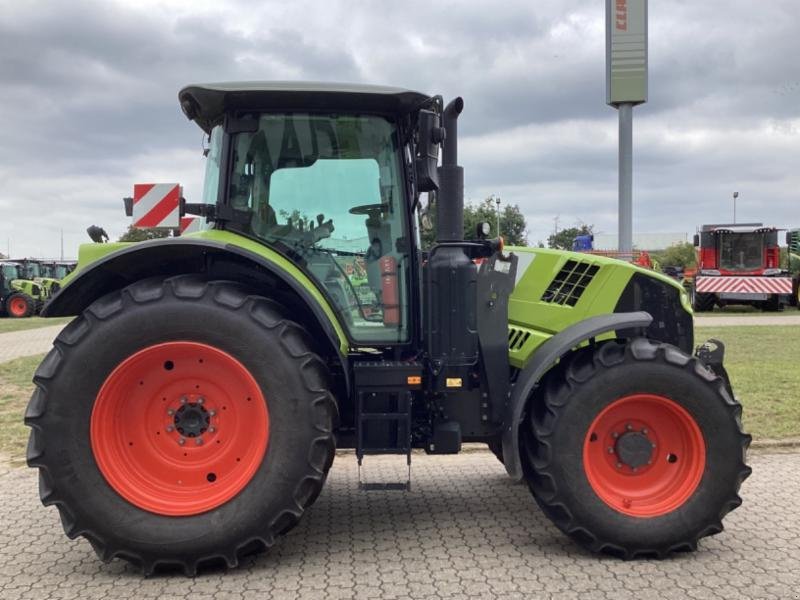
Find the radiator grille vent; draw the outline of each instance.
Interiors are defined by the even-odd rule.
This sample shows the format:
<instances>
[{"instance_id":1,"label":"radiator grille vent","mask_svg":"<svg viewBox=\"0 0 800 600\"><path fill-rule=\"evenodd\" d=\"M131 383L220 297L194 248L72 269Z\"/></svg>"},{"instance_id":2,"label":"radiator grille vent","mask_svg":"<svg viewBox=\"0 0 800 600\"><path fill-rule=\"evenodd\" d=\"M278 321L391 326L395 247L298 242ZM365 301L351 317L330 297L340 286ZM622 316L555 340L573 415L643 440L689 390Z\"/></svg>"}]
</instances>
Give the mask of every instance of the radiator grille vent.
<instances>
[{"instance_id":1,"label":"radiator grille vent","mask_svg":"<svg viewBox=\"0 0 800 600\"><path fill-rule=\"evenodd\" d=\"M514 327L510 327L509 330L508 344L510 350L517 350L521 349L530 337L531 333L528 331Z\"/></svg>"},{"instance_id":2,"label":"radiator grille vent","mask_svg":"<svg viewBox=\"0 0 800 600\"><path fill-rule=\"evenodd\" d=\"M575 306L588 285L599 270L599 267L588 262L569 260L555 277L541 297L541 301L569 306Z\"/></svg>"}]
</instances>

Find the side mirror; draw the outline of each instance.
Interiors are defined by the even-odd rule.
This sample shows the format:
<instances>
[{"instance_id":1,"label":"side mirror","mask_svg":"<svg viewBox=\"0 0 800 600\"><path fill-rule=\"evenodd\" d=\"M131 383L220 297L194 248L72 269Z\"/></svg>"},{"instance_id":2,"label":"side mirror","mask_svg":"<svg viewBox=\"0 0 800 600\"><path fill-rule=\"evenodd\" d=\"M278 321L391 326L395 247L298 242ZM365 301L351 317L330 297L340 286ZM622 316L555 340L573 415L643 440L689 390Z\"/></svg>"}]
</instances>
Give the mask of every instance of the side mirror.
<instances>
[{"instance_id":1,"label":"side mirror","mask_svg":"<svg viewBox=\"0 0 800 600\"><path fill-rule=\"evenodd\" d=\"M693 239L693 244L695 247L699 247L700 245L700 238L699 234L694 234Z\"/></svg>"},{"instance_id":2,"label":"side mirror","mask_svg":"<svg viewBox=\"0 0 800 600\"><path fill-rule=\"evenodd\" d=\"M439 148L439 144L443 141L445 133L440 124L440 118L437 113L427 110L420 110L418 120L418 141L415 160L415 167L418 191L425 192L437 190L439 185L437 169Z\"/></svg>"}]
</instances>

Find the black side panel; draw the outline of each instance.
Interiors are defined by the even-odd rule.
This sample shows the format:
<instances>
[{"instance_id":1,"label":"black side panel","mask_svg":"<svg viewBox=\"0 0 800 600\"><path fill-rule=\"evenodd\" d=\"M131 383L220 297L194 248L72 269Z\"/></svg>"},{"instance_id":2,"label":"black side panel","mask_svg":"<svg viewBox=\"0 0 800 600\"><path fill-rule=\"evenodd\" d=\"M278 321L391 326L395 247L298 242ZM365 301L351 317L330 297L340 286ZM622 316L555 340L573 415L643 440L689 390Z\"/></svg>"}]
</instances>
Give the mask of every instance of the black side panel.
<instances>
[{"instance_id":1,"label":"black side panel","mask_svg":"<svg viewBox=\"0 0 800 600\"><path fill-rule=\"evenodd\" d=\"M448 392L447 379L467 381L469 372L478 361L478 344L476 310L477 298L477 268L461 246L436 246L431 249L426 269L427 277L427 304L425 313L426 329L426 343L430 357L431 389Z\"/></svg>"},{"instance_id":2,"label":"black side panel","mask_svg":"<svg viewBox=\"0 0 800 600\"><path fill-rule=\"evenodd\" d=\"M477 312L478 334L481 356L481 365L491 407L491 421L502 422L504 408L508 399L510 385L509 378L510 369L508 359L508 305L509 297L514 288L518 258L513 253L505 261L496 254L482 262L478 277L478 299Z\"/></svg>"},{"instance_id":3,"label":"black side panel","mask_svg":"<svg viewBox=\"0 0 800 600\"><path fill-rule=\"evenodd\" d=\"M635 273L624 290L615 308L615 313L627 313L645 311L654 318L646 331L646 336L651 339L674 345L691 355L694 349L692 316L682 307L679 290L657 279L641 273ZM623 338L635 336L635 332L628 330L621 330L617 334Z\"/></svg>"}]
</instances>

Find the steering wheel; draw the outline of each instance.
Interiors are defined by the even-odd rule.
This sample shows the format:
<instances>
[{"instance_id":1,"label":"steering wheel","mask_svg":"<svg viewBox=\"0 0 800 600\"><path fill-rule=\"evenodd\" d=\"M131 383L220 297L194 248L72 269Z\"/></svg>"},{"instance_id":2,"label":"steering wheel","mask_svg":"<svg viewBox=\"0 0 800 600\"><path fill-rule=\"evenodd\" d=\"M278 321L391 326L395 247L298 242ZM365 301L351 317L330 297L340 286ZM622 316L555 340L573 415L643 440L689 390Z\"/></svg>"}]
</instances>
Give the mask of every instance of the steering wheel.
<instances>
[{"instance_id":1,"label":"steering wheel","mask_svg":"<svg viewBox=\"0 0 800 600\"><path fill-rule=\"evenodd\" d=\"M349 210L349 214L359 215L376 216L383 212L389 211L390 203L377 203L375 204L360 205L353 207Z\"/></svg>"}]
</instances>

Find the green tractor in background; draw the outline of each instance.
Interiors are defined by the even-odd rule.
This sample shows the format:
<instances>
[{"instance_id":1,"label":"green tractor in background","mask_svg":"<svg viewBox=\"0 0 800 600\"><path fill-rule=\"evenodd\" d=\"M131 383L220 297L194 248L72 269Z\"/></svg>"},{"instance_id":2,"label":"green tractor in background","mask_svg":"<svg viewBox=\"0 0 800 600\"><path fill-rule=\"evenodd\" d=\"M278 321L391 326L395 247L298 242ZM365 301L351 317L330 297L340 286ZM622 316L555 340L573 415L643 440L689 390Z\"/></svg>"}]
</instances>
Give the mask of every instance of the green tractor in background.
<instances>
[{"instance_id":1,"label":"green tractor in background","mask_svg":"<svg viewBox=\"0 0 800 600\"><path fill-rule=\"evenodd\" d=\"M69 273L67 264L62 261L49 261L39 261L40 276L34 280L42 285L46 299L49 298L59 290L61 286L61 282Z\"/></svg>"},{"instance_id":2,"label":"green tractor in background","mask_svg":"<svg viewBox=\"0 0 800 600\"><path fill-rule=\"evenodd\" d=\"M525 480L539 506L558 528L588 549L627 558L656 557L696 548L699 538L721 532L723 516L740 504L739 486L750 472L744 461L750 437L741 431L740 410L722 365L724 346L716 341L695 348L692 312L686 292L672 279L634 265L599 256L534 248L504 248L502 239L489 239L485 223L470 241L463 239L463 171L457 161L457 124L464 102L389 87L290 83L191 85L178 94L182 109L209 137L204 192L199 202L180 201L181 211L206 218L204 232L134 244L82 245L78 267L44 308L44 316L75 315L35 374L36 388L24 418L32 430L26 460L39 470L41 501L58 507L68 537L85 536L103 560L121 556L149 572L162 567L193 573L202 566L237 565L241 555L270 547L299 521L321 492L337 448L355 448L362 489L410 488L412 448L436 455L458 453L465 441L487 443L514 480ZM405 482L363 481L360 467L368 454L400 454L409 466ZM420 247L418 226L427 196L436 212L436 244L426 252ZM163 215L173 209L143 195Z\"/></svg>"},{"instance_id":3,"label":"green tractor in background","mask_svg":"<svg viewBox=\"0 0 800 600\"><path fill-rule=\"evenodd\" d=\"M788 260L788 269L793 281L793 290L792 297L793 303L800 308L800 228L787 231L786 237Z\"/></svg>"},{"instance_id":4,"label":"green tractor in background","mask_svg":"<svg viewBox=\"0 0 800 600\"><path fill-rule=\"evenodd\" d=\"M29 279L22 273L23 265L14 261L2 261L0 265L0 309L4 315L13 318L24 318L36 315L41 305L43 294L43 290L41 285Z\"/></svg>"}]
</instances>

